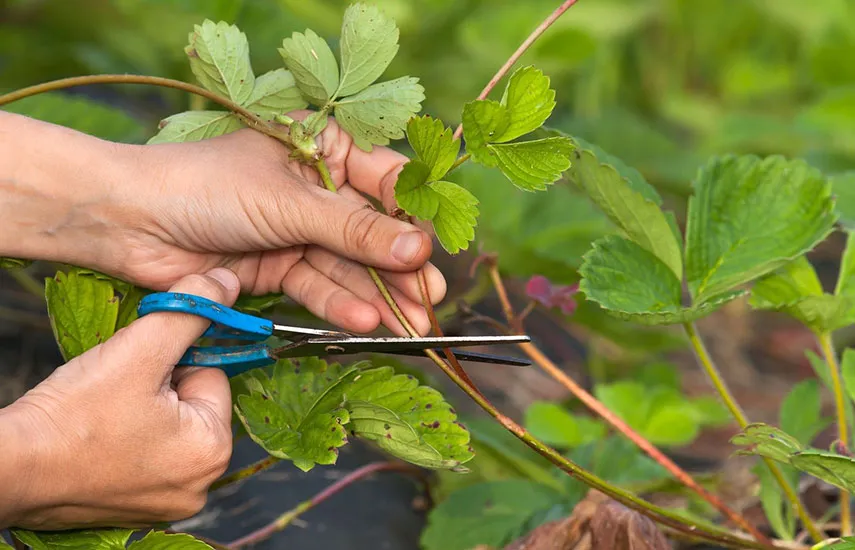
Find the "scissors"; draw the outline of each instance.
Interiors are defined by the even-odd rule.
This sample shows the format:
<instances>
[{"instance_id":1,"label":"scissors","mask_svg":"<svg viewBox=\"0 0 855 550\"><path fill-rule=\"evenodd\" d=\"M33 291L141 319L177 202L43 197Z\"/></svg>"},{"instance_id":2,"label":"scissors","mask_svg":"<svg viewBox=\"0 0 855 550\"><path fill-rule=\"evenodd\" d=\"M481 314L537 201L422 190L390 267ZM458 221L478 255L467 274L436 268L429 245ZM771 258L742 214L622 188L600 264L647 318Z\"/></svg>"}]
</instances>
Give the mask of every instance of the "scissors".
<instances>
[{"instance_id":1,"label":"scissors","mask_svg":"<svg viewBox=\"0 0 855 550\"><path fill-rule=\"evenodd\" d=\"M247 345L196 347L189 348L178 365L220 368L231 378L254 368L267 366L282 358L330 355L347 355L367 352L409 356L424 356L426 351L461 346L516 344L530 342L529 336L470 336L409 338L405 337L361 337L345 332L275 324L270 320L244 313L203 297L185 293L161 292L148 295L141 300L138 309L139 317L156 312L179 312L198 316L213 322L202 336L217 339L233 339L260 343ZM519 358L455 350L455 355L462 360L518 366L529 366L530 362ZM263 341L275 336L289 342L275 348Z\"/></svg>"}]
</instances>

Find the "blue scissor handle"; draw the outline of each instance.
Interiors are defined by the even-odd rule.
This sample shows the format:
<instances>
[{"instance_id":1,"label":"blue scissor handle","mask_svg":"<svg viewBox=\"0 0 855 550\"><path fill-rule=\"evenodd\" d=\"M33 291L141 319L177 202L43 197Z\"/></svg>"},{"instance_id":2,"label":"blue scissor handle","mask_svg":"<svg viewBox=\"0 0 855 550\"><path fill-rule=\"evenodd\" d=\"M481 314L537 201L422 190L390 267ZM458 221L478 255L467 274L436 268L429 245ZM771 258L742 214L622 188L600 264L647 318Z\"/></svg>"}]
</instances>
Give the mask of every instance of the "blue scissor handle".
<instances>
[{"instance_id":1,"label":"blue scissor handle","mask_svg":"<svg viewBox=\"0 0 855 550\"><path fill-rule=\"evenodd\" d=\"M256 345L223 347L190 347L177 365L219 368L223 370L229 378L253 369L270 365L277 361L269 347L263 344Z\"/></svg>"},{"instance_id":2,"label":"blue scissor handle","mask_svg":"<svg viewBox=\"0 0 855 550\"><path fill-rule=\"evenodd\" d=\"M157 312L177 312L195 315L209 320L213 323L202 336L211 338L224 338L254 341L264 341L273 334L274 325L272 321L243 313L203 297L184 293L162 292L147 295L140 302L138 309L139 316Z\"/></svg>"}]
</instances>

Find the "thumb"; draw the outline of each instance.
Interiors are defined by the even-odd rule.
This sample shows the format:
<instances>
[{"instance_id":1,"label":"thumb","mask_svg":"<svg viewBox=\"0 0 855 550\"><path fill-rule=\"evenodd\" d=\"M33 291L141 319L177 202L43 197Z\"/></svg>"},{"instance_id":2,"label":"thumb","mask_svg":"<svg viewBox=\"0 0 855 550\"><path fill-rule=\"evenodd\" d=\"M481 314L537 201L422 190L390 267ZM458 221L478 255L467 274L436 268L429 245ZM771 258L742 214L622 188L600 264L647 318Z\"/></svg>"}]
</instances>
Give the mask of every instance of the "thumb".
<instances>
[{"instance_id":1,"label":"thumb","mask_svg":"<svg viewBox=\"0 0 855 550\"><path fill-rule=\"evenodd\" d=\"M148 378L159 388L169 376L177 363L186 351L202 334L211 323L205 319L194 315L169 312L160 312L147 315L135 321L113 339L108 340L107 344L113 343L119 353L126 357L134 357L132 365L138 366L141 376ZM235 302L239 293L240 285L237 276L230 270L223 268L216 268L203 275L189 275L178 281L169 291L198 295L229 306Z\"/></svg>"},{"instance_id":2,"label":"thumb","mask_svg":"<svg viewBox=\"0 0 855 550\"><path fill-rule=\"evenodd\" d=\"M430 237L417 227L376 211L366 203L358 202L341 195L318 189L315 200L304 216L304 235L311 243L361 263L392 271L414 271L428 261L431 255L432 245Z\"/></svg>"}]
</instances>

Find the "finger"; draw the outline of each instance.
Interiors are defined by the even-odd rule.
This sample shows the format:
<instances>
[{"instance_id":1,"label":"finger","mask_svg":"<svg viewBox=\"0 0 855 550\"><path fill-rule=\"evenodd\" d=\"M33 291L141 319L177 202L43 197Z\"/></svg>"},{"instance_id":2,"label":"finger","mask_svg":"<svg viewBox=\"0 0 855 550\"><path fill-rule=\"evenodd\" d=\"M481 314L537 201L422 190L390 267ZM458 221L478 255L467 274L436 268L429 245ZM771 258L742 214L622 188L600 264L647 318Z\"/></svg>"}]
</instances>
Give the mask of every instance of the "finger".
<instances>
[{"instance_id":1,"label":"finger","mask_svg":"<svg viewBox=\"0 0 855 550\"><path fill-rule=\"evenodd\" d=\"M373 147L371 151L367 152L354 145L352 139L332 118L320 136L320 142L333 180L338 187L346 181L356 189L380 200L388 212L396 206L394 196L394 186L404 165L409 159L405 156L387 147Z\"/></svg>"},{"instance_id":2,"label":"finger","mask_svg":"<svg viewBox=\"0 0 855 550\"><path fill-rule=\"evenodd\" d=\"M107 344L113 343L118 353L126 357L133 357L135 366L142 372L138 374L151 378L160 388L187 349L199 338L209 325L209 321L195 315L167 312L150 313L135 321L121 333L121 337L108 340ZM239 291L239 281L233 272L224 268L216 268L203 275L191 275L183 278L170 289L170 291L198 295L226 305L231 306L237 298Z\"/></svg>"},{"instance_id":3,"label":"finger","mask_svg":"<svg viewBox=\"0 0 855 550\"><path fill-rule=\"evenodd\" d=\"M300 260L288 273L282 283L282 291L316 315L346 330L361 333L367 333L377 328L380 323L380 314L374 306L340 286L315 269L306 260Z\"/></svg>"},{"instance_id":4,"label":"finger","mask_svg":"<svg viewBox=\"0 0 855 550\"><path fill-rule=\"evenodd\" d=\"M232 414L231 410L232 406L230 388L227 376L222 370L212 368L182 367L174 370L172 380L179 400L189 404L198 410L204 410L209 412L208 418L215 423L210 428L228 427L231 423Z\"/></svg>"},{"instance_id":5,"label":"finger","mask_svg":"<svg viewBox=\"0 0 855 550\"><path fill-rule=\"evenodd\" d=\"M412 225L380 213L364 204L319 188L310 188L309 209L303 213L303 235L308 244L315 244L361 263L393 271L411 271L419 268L429 259L432 251L431 239L425 232Z\"/></svg>"},{"instance_id":6,"label":"finger","mask_svg":"<svg viewBox=\"0 0 855 550\"><path fill-rule=\"evenodd\" d=\"M350 291L356 296L373 305L380 314L382 323L393 331L402 335L406 334L399 322L363 266L317 247L308 247L305 257L307 262L331 280ZM382 276L397 304L407 318L421 334L425 334L430 328L429 320L422 304L415 274L393 274L400 280L412 279L403 286L409 289L408 294L396 287L390 279Z\"/></svg>"}]
</instances>

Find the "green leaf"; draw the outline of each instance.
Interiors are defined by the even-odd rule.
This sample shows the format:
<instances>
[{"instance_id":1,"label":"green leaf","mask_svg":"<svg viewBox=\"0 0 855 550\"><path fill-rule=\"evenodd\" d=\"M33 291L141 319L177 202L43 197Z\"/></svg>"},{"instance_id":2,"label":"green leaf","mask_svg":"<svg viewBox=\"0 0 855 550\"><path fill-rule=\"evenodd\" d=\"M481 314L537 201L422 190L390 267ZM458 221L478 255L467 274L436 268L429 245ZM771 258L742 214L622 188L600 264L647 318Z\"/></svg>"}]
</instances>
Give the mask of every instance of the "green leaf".
<instances>
[{"instance_id":1,"label":"green leaf","mask_svg":"<svg viewBox=\"0 0 855 550\"><path fill-rule=\"evenodd\" d=\"M454 139L451 129L445 127L441 120L426 115L411 118L407 124L407 137L410 144L419 159L431 168L426 180L435 181L444 176L456 160L460 149L460 139Z\"/></svg>"},{"instance_id":2,"label":"green leaf","mask_svg":"<svg viewBox=\"0 0 855 550\"><path fill-rule=\"evenodd\" d=\"M349 382L356 376L358 369L354 367L344 368L337 364L328 365L320 359L311 357L298 361L281 360L269 370L253 376L247 386L251 393L238 396L236 410L241 421L251 438L273 456L292 460L296 466L304 471L311 470L315 464L335 464L338 454L337 449L347 442L344 425L350 420L347 410L343 407L345 391Z\"/></svg>"},{"instance_id":3,"label":"green leaf","mask_svg":"<svg viewBox=\"0 0 855 550\"><path fill-rule=\"evenodd\" d=\"M128 550L213 550L210 545L187 534L168 534L164 532L150 531L143 539L134 542L128 546Z\"/></svg>"},{"instance_id":4,"label":"green leaf","mask_svg":"<svg viewBox=\"0 0 855 550\"><path fill-rule=\"evenodd\" d=\"M296 110L305 108L308 104L301 94L293 75L290 71L281 68L262 75L256 79L254 87L246 103L246 108L269 123L274 120L275 115L284 114Z\"/></svg>"},{"instance_id":5,"label":"green leaf","mask_svg":"<svg viewBox=\"0 0 855 550\"><path fill-rule=\"evenodd\" d=\"M818 379L822 381L827 390L834 393L834 386L831 374L828 365L824 360L811 350L807 349L805 353L810 365ZM848 400L844 400L844 407L848 425L855 425L855 408L852 401Z\"/></svg>"},{"instance_id":6,"label":"green leaf","mask_svg":"<svg viewBox=\"0 0 855 550\"><path fill-rule=\"evenodd\" d=\"M550 79L538 69L532 66L519 68L511 77L505 90L501 103L507 109L508 124L501 136L493 141L497 143L510 141L533 131L540 127L550 116L555 106L555 91L550 88Z\"/></svg>"},{"instance_id":7,"label":"green leaf","mask_svg":"<svg viewBox=\"0 0 855 550\"><path fill-rule=\"evenodd\" d=\"M605 436L606 429L602 423L585 417L572 415L564 408L554 403L544 402L534 402L525 412L524 426L536 437L549 445L561 448L572 448L598 440Z\"/></svg>"},{"instance_id":8,"label":"green leaf","mask_svg":"<svg viewBox=\"0 0 855 550\"><path fill-rule=\"evenodd\" d=\"M616 235L610 235L594 242L592 248L583 258L583 263L579 271L581 275L580 290L590 300L597 303L615 317L648 325L671 324L690 322L707 315L722 305L741 296L743 292L735 292L718 296L702 304L690 307L681 307L681 284L672 271L654 255L634 242Z\"/></svg>"},{"instance_id":9,"label":"green leaf","mask_svg":"<svg viewBox=\"0 0 855 550\"><path fill-rule=\"evenodd\" d=\"M106 105L85 97L69 95L61 92L50 92L22 99L2 107L3 110L74 129L81 132L107 140L122 142L141 142L146 134L146 130L142 123L131 116L124 110Z\"/></svg>"},{"instance_id":10,"label":"green leaf","mask_svg":"<svg viewBox=\"0 0 855 550\"><path fill-rule=\"evenodd\" d=\"M100 529L98 530L87 530L68 532L35 532L20 530L12 530L13 536L23 543L29 545L34 550L114 550L123 549L134 531L126 529Z\"/></svg>"},{"instance_id":11,"label":"green leaf","mask_svg":"<svg viewBox=\"0 0 855 550\"><path fill-rule=\"evenodd\" d=\"M642 430L643 435L652 443L663 446L681 446L692 442L698 436L700 429L699 421L692 415L687 413L685 403L668 404L654 409Z\"/></svg>"},{"instance_id":12,"label":"green leaf","mask_svg":"<svg viewBox=\"0 0 855 550\"><path fill-rule=\"evenodd\" d=\"M848 457L818 450L810 449L794 453L790 458L790 463L798 469L838 487L851 492L855 487L855 459Z\"/></svg>"},{"instance_id":13,"label":"green leaf","mask_svg":"<svg viewBox=\"0 0 855 550\"><path fill-rule=\"evenodd\" d=\"M431 168L421 160L409 160L404 166L398 177L395 187L395 197L397 204L409 214L425 220L432 220L436 215L439 207L440 195L431 189L428 183L428 179Z\"/></svg>"},{"instance_id":14,"label":"green leaf","mask_svg":"<svg viewBox=\"0 0 855 550\"><path fill-rule=\"evenodd\" d=\"M715 158L701 169L696 179L694 196L690 197L687 230L686 272L689 288L696 301L702 301L732 289L774 270L809 250L829 234L835 222L830 184L819 171L800 160L789 161L778 155L761 159L755 156L729 156Z\"/></svg>"},{"instance_id":15,"label":"green leaf","mask_svg":"<svg viewBox=\"0 0 855 550\"><path fill-rule=\"evenodd\" d=\"M149 140L148 144L176 142L191 142L203 140L230 133L244 127L243 123L234 115L226 111L187 111L163 119L159 125L159 132Z\"/></svg>"},{"instance_id":16,"label":"green leaf","mask_svg":"<svg viewBox=\"0 0 855 550\"><path fill-rule=\"evenodd\" d=\"M502 104L492 100L476 100L465 104L462 116L464 128L464 135L466 142L466 151L471 154L473 160L485 166L493 167L497 165L495 157L486 146L494 142L496 138L504 134L511 122L506 109Z\"/></svg>"},{"instance_id":17,"label":"green leaf","mask_svg":"<svg viewBox=\"0 0 855 550\"><path fill-rule=\"evenodd\" d=\"M855 170L833 175L829 178L831 182L834 195L836 196L835 208L838 215L840 224L846 231L855 231Z\"/></svg>"},{"instance_id":18,"label":"green leaf","mask_svg":"<svg viewBox=\"0 0 855 550\"><path fill-rule=\"evenodd\" d=\"M424 89L415 77L404 77L372 85L357 94L335 101L335 113L337 122L351 136L358 147L369 152L373 145L387 145L391 139L399 139L403 137L408 120L421 110L421 103L424 99Z\"/></svg>"},{"instance_id":19,"label":"green leaf","mask_svg":"<svg viewBox=\"0 0 855 550\"><path fill-rule=\"evenodd\" d=\"M390 366L361 371L345 390L346 406L350 414L350 422L347 427L353 435L372 441L382 449L401 459L427 468L440 469L456 469L473 457L469 444L470 436L467 430L457 422L457 416L439 392L429 386L420 386L418 381L412 375L396 374Z\"/></svg>"},{"instance_id":20,"label":"green leaf","mask_svg":"<svg viewBox=\"0 0 855 550\"><path fill-rule=\"evenodd\" d=\"M279 52L288 68L296 79L297 85L307 100L314 105L324 106L331 99L339 85L339 69L334 55L326 41L310 29L306 29L305 33L294 32L291 37L285 39Z\"/></svg>"},{"instance_id":21,"label":"green leaf","mask_svg":"<svg viewBox=\"0 0 855 550\"><path fill-rule=\"evenodd\" d=\"M781 406L780 415L780 425L782 430L792 436L803 445L809 445L822 430L829 425L830 420L821 417L821 398L818 380L805 380L794 386L785 398Z\"/></svg>"},{"instance_id":22,"label":"green leaf","mask_svg":"<svg viewBox=\"0 0 855 550\"><path fill-rule=\"evenodd\" d=\"M322 132L326 127L328 123L329 117L326 110L312 111L305 119L303 122L307 132L314 138Z\"/></svg>"},{"instance_id":23,"label":"green leaf","mask_svg":"<svg viewBox=\"0 0 855 550\"><path fill-rule=\"evenodd\" d=\"M558 494L545 486L524 480L507 480L472 485L454 493L430 512L427 527L422 534L420 542L424 550L469 550L478 545L500 548L521 535L529 519L535 514L548 508L558 500Z\"/></svg>"},{"instance_id":24,"label":"green leaf","mask_svg":"<svg viewBox=\"0 0 855 550\"><path fill-rule=\"evenodd\" d=\"M248 41L245 34L235 26L222 21L215 23L210 20L205 20L202 25L196 25L193 32L189 34L189 43L185 49L192 71L202 86L231 99L238 104L244 104L251 95L255 82L255 77L251 66Z\"/></svg>"},{"instance_id":25,"label":"green leaf","mask_svg":"<svg viewBox=\"0 0 855 550\"><path fill-rule=\"evenodd\" d=\"M234 307L241 311L254 314L259 314L275 306L283 303L283 293L269 293L260 296L246 295L241 295L236 302Z\"/></svg>"},{"instance_id":26,"label":"green leaf","mask_svg":"<svg viewBox=\"0 0 855 550\"><path fill-rule=\"evenodd\" d=\"M126 327L138 318L138 306L140 301L148 292L144 289L131 285L121 292L123 292L119 305L115 329L117 330Z\"/></svg>"},{"instance_id":27,"label":"green leaf","mask_svg":"<svg viewBox=\"0 0 855 550\"><path fill-rule=\"evenodd\" d=\"M553 137L544 139L504 144L488 145L489 152L494 155L496 164L510 181L521 189L530 191L546 189L546 185L553 183L560 178L562 173L570 167L570 157L573 151L573 145L569 139L561 137Z\"/></svg>"},{"instance_id":28,"label":"green leaf","mask_svg":"<svg viewBox=\"0 0 855 550\"><path fill-rule=\"evenodd\" d=\"M736 454L745 455L760 455L784 463L788 463L791 455L802 450L802 446L798 440L779 429L762 423L754 423L748 425L738 434L731 439L731 443L740 446L746 446L746 449L739 450Z\"/></svg>"},{"instance_id":29,"label":"green leaf","mask_svg":"<svg viewBox=\"0 0 855 550\"><path fill-rule=\"evenodd\" d=\"M855 300L855 232L848 232L846 244L842 258L839 272L834 294L837 296Z\"/></svg>"},{"instance_id":30,"label":"green leaf","mask_svg":"<svg viewBox=\"0 0 855 550\"><path fill-rule=\"evenodd\" d=\"M4 257L0 257L0 269L12 270L15 269L22 269L27 267L32 264L32 260L26 260L14 258Z\"/></svg>"},{"instance_id":31,"label":"green leaf","mask_svg":"<svg viewBox=\"0 0 855 550\"><path fill-rule=\"evenodd\" d=\"M14 550L14 548L8 544L4 542L3 541L1 537L0 539L0 550Z\"/></svg>"},{"instance_id":32,"label":"green leaf","mask_svg":"<svg viewBox=\"0 0 855 550\"><path fill-rule=\"evenodd\" d=\"M397 54L399 33L394 21L388 18L374 6L358 3L348 7L344 15L341 34L341 80L337 96L348 96L361 91L380 77Z\"/></svg>"},{"instance_id":33,"label":"green leaf","mask_svg":"<svg viewBox=\"0 0 855 550\"><path fill-rule=\"evenodd\" d=\"M850 323L850 313L855 305L855 301L845 296L837 296L824 293L818 277L812 265L803 255L757 281L752 289L750 303L755 309L781 311L795 318L816 332L824 332L834 330Z\"/></svg>"},{"instance_id":34,"label":"green leaf","mask_svg":"<svg viewBox=\"0 0 855 550\"><path fill-rule=\"evenodd\" d=\"M67 273L57 272L56 277L46 279L45 290L48 312L55 337L63 357L67 361L102 343L114 334L118 313L119 301L110 282L92 276L84 275L73 269Z\"/></svg>"},{"instance_id":35,"label":"green leaf","mask_svg":"<svg viewBox=\"0 0 855 550\"><path fill-rule=\"evenodd\" d=\"M446 251L452 254L468 249L470 243L474 238L474 228L477 224L478 208L478 199L467 190L453 183L438 180L430 185L430 189L439 196L439 204L436 215L433 219L433 225L438 239Z\"/></svg>"},{"instance_id":36,"label":"green leaf","mask_svg":"<svg viewBox=\"0 0 855 550\"><path fill-rule=\"evenodd\" d=\"M795 535L795 518L790 504L784 500L783 491L769 469L765 464L759 464L751 470L758 476L760 484L759 495L762 507L771 526L778 536L790 541ZM790 483L791 487L796 486L798 482L798 471L791 467L782 464L782 469Z\"/></svg>"},{"instance_id":37,"label":"green leaf","mask_svg":"<svg viewBox=\"0 0 855 550\"><path fill-rule=\"evenodd\" d=\"M625 177L609 164L603 164L591 150L576 148L574 161L566 176L589 196L610 220L617 225L628 238L658 258L673 274L678 281L682 280L683 273L682 254L679 243L666 217L655 201L635 187L646 188Z\"/></svg>"}]
</instances>

